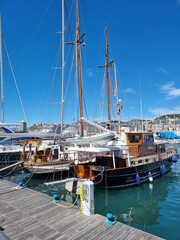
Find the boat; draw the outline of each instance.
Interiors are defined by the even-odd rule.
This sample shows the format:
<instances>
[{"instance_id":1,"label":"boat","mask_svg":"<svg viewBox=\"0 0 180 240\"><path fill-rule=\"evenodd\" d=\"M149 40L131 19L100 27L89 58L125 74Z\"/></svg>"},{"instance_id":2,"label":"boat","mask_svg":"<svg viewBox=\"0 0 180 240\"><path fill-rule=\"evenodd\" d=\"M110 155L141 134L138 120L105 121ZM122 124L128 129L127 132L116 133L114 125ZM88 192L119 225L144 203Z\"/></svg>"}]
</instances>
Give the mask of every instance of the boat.
<instances>
[{"instance_id":1,"label":"boat","mask_svg":"<svg viewBox=\"0 0 180 240\"><path fill-rule=\"evenodd\" d=\"M55 143L54 141L65 140L61 138L62 139L42 140L35 139L33 140L25 140L23 147L23 152L21 156L21 162L20 167L23 167L27 171L34 174L41 174L57 172L65 171L70 169L70 164L77 164L81 163L83 164L95 161L97 156L104 156L111 150L107 147L99 146L98 147L94 146L89 147L75 146L68 145L65 141ZM28 145L29 151L25 150Z\"/></svg>"},{"instance_id":2,"label":"boat","mask_svg":"<svg viewBox=\"0 0 180 240\"><path fill-rule=\"evenodd\" d=\"M56 141L56 143L50 145L45 139L31 140L24 140L23 151L21 158L21 162L20 166L31 173L38 174L63 171L69 169L70 164L75 164L91 162L95 160L97 156L103 156L107 154L110 150L109 148L104 146L108 141L114 138L115 134L111 131L104 129L106 132L95 135L88 136L84 136L83 115L82 93L81 76L81 63L80 44L83 44L84 34L80 37L79 15L79 11L78 0L77 1L77 24L76 31L77 29L76 41L73 45L76 45L77 57L79 88L80 115L80 120L81 132L80 136L72 137L66 137L50 139L53 141ZM26 147L29 145L33 145L35 149L34 152L30 150L28 154L26 151ZM63 15L64 1L62 0L62 17ZM62 104L65 101L62 93ZM63 21L62 22L62 30L64 28ZM61 119L61 130L62 128L62 118ZM62 38L65 37L63 33ZM63 114L61 111L61 117ZM62 41L64 42L64 38ZM62 49L62 53L64 52Z\"/></svg>"},{"instance_id":3,"label":"boat","mask_svg":"<svg viewBox=\"0 0 180 240\"><path fill-rule=\"evenodd\" d=\"M107 188L127 187L135 185L139 185L144 182L154 180L152 179L161 175L165 175L170 169L173 162L173 157L177 157L177 150L173 147L168 147L166 148L164 144L154 144L153 139L153 133L137 132L125 132L126 140L126 148L123 146L116 147L108 146L111 150L108 155L95 158L97 160L90 164L82 164L71 166L74 172L77 177L90 179L98 186Z\"/></svg>"},{"instance_id":4,"label":"boat","mask_svg":"<svg viewBox=\"0 0 180 240\"><path fill-rule=\"evenodd\" d=\"M179 140L180 138L180 132L176 131L172 132L173 131L166 131L162 132L156 132L156 134L159 138L163 139L167 139L167 140L171 139L172 140L176 139Z\"/></svg>"},{"instance_id":5,"label":"boat","mask_svg":"<svg viewBox=\"0 0 180 240\"><path fill-rule=\"evenodd\" d=\"M90 144L100 145L104 145L105 144L109 141L114 138L115 134L113 132L109 131L107 132L95 135L90 136L80 137L70 138L65 141L68 143L72 143L78 145L84 146L84 145L86 146Z\"/></svg>"},{"instance_id":6,"label":"boat","mask_svg":"<svg viewBox=\"0 0 180 240\"><path fill-rule=\"evenodd\" d=\"M71 166L76 176L80 178L92 180L97 186L107 188L112 188L127 187L135 185L139 185L144 182L149 181L153 181L153 178L163 175L169 171L173 162L177 161L177 150L173 147L165 147L165 144L155 144L153 134L152 132L131 132L129 128L123 129L119 125L119 133L120 135L116 134L116 138L105 145L111 149L108 155L104 156L100 156L92 163L80 164ZM106 45L106 68L107 86L109 86L109 74L108 70L109 66L108 55L107 32L107 27L105 27ZM108 119L111 130L110 104L109 89L108 89ZM119 124L120 122L120 116L119 118ZM124 141L121 141L123 137ZM117 105L118 107L118 100Z\"/></svg>"},{"instance_id":7,"label":"boat","mask_svg":"<svg viewBox=\"0 0 180 240\"><path fill-rule=\"evenodd\" d=\"M16 142L19 141L31 139L44 139L58 137L63 137L74 136L76 132L70 131L65 131L62 133L57 132L57 124L56 126L52 124L46 125L42 127L44 128L40 131L29 131L27 127L27 121L22 121L19 123L5 123L4 120L4 90L3 85L4 87L3 70L3 66L2 45L2 35L1 18L1 14L0 17L0 60L1 82L1 112L0 133L0 162L6 164L17 162L20 158L21 152L22 154L23 148L22 143ZM13 130L10 128L14 128Z\"/></svg>"}]
</instances>

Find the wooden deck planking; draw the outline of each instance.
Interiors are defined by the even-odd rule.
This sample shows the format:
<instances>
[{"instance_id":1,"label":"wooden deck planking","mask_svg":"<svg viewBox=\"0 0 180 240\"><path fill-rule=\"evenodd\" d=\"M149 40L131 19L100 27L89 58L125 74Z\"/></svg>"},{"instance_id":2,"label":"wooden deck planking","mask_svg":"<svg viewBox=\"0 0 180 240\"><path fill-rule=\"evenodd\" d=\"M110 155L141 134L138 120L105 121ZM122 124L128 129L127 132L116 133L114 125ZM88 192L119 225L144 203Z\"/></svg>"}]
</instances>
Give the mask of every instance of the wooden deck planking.
<instances>
[{"instance_id":1,"label":"wooden deck planking","mask_svg":"<svg viewBox=\"0 0 180 240\"><path fill-rule=\"evenodd\" d=\"M17 190L11 189L18 186L15 184L1 179L0 184L0 226L4 229L3 233L7 235L10 239L15 240L27 239L36 240L44 239L48 240L61 239L65 240L94 239L102 240L107 239L128 239L155 240L162 239L126 225L118 222L113 226L108 226L103 222L107 219L100 215L96 214L90 217L85 216L78 211L79 207L75 206L73 208L67 209L63 208L52 203L52 197L46 195L27 188ZM69 204L61 201L61 204L68 206Z\"/></svg>"}]
</instances>

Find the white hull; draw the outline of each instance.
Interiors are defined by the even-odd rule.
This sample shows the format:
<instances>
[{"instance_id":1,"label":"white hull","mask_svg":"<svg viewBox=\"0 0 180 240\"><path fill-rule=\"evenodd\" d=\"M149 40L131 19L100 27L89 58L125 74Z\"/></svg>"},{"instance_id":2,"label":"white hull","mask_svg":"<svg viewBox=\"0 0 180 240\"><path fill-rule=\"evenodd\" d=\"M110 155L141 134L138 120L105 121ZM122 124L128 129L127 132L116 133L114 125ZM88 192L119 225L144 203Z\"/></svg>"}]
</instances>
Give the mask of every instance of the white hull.
<instances>
[{"instance_id":1,"label":"white hull","mask_svg":"<svg viewBox=\"0 0 180 240\"><path fill-rule=\"evenodd\" d=\"M99 145L104 145L109 141L115 136L115 134L111 132L108 132L100 134L87 137L78 137L65 140L67 141L65 142L85 146L90 144Z\"/></svg>"}]
</instances>

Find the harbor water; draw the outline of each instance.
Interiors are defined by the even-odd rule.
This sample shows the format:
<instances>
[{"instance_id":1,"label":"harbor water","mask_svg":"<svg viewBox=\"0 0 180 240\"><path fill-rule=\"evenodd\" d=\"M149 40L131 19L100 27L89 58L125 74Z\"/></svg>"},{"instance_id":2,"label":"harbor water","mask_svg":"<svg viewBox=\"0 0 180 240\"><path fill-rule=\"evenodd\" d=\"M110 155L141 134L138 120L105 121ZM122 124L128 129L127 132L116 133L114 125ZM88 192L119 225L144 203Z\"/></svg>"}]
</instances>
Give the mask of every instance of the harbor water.
<instances>
[{"instance_id":1,"label":"harbor water","mask_svg":"<svg viewBox=\"0 0 180 240\"><path fill-rule=\"evenodd\" d=\"M179 202L180 196L180 160L175 164L173 164L171 170L165 175L153 180L153 182L144 183L139 186L122 189L112 189L104 190L106 189L95 188L95 212L105 216L109 211L116 216L118 221L150 233L169 240L180 240L179 230L180 224L180 206ZM18 167L8 175L8 172L4 173L6 179L17 183L22 182L31 188L49 195L57 194L60 195L67 193L64 184L46 187L43 183L48 181L57 180L68 176L55 175L41 176L37 176L26 173ZM71 203L74 201L74 197L70 195L66 195L64 200ZM180 153L180 145L177 145L178 152Z\"/></svg>"}]
</instances>

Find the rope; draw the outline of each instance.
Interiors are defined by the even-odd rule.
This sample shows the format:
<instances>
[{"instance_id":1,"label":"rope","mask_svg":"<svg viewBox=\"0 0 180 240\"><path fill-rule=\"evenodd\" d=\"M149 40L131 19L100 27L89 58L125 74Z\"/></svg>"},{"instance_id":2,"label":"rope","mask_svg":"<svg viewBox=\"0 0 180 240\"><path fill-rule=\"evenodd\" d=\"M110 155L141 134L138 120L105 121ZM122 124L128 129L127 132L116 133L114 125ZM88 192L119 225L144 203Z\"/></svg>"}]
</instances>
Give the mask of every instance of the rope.
<instances>
[{"instance_id":1,"label":"rope","mask_svg":"<svg viewBox=\"0 0 180 240\"><path fill-rule=\"evenodd\" d=\"M109 201L108 189L107 178L106 169L105 171L105 193L106 205L108 208L108 212L110 212Z\"/></svg>"},{"instance_id":2,"label":"rope","mask_svg":"<svg viewBox=\"0 0 180 240\"><path fill-rule=\"evenodd\" d=\"M11 174L18 166L19 165L15 166L12 170L13 171L11 171L2 177L5 177Z\"/></svg>"},{"instance_id":3,"label":"rope","mask_svg":"<svg viewBox=\"0 0 180 240\"><path fill-rule=\"evenodd\" d=\"M66 206L59 204L54 200L53 199L53 203L55 203L57 205L68 209L69 208L73 207L76 203L78 199L78 194L75 201L71 206Z\"/></svg>"},{"instance_id":4,"label":"rope","mask_svg":"<svg viewBox=\"0 0 180 240\"><path fill-rule=\"evenodd\" d=\"M28 185L27 184L31 179L35 173L35 171L30 177L23 185L24 187Z\"/></svg>"}]
</instances>

